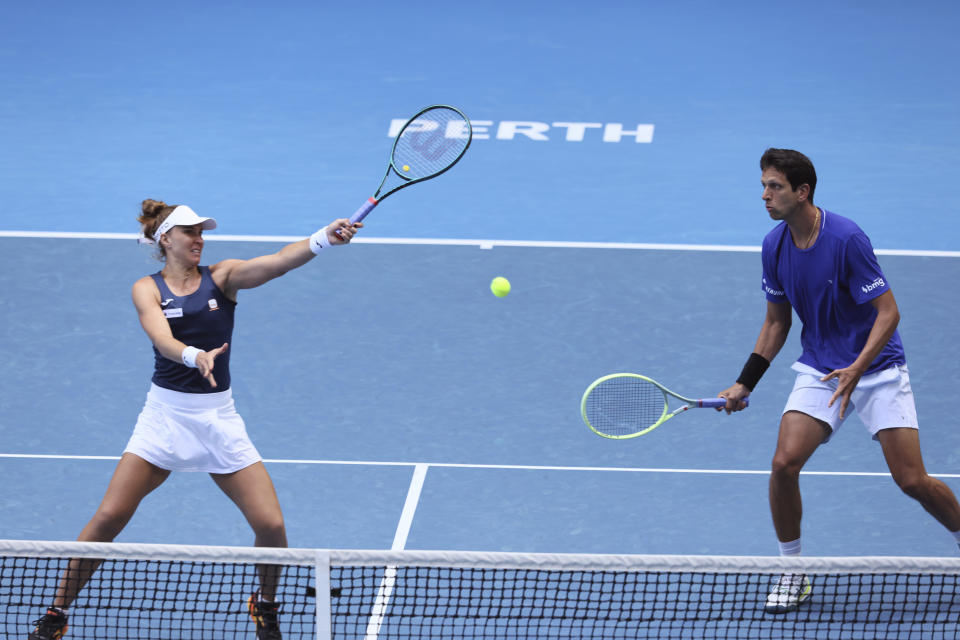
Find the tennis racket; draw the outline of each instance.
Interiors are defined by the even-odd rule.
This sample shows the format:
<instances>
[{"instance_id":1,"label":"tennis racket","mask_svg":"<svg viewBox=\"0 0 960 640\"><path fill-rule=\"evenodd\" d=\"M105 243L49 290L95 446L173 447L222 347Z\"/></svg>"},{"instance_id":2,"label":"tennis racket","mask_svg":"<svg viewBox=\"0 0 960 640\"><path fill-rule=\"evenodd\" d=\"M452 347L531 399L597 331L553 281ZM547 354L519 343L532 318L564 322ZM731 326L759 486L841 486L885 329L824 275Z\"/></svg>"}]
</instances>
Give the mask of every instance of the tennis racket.
<instances>
[{"instance_id":1,"label":"tennis racket","mask_svg":"<svg viewBox=\"0 0 960 640\"><path fill-rule=\"evenodd\" d=\"M362 221L379 202L402 188L439 176L457 163L466 151L472 141L472 127L466 116L456 108L444 105L433 105L422 110L407 121L396 136L385 175L376 191L350 218L351 223Z\"/></svg>"},{"instance_id":2,"label":"tennis racket","mask_svg":"<svg viewBox=\"0 0 960 640\"><path fill-rule=\"evenodd\" d=\"M692 408L717 408L726 406L726 398L690 399L674 393L659 383L645 376L631 373L618 373L601 377L592 383L584 392L581 403L581 412L584 421L590 429L600 436L613 439L628 439L646 434L675 416ZM668 404L671 396L684 404L671 411Z\"/></svg>"}]
</instances>

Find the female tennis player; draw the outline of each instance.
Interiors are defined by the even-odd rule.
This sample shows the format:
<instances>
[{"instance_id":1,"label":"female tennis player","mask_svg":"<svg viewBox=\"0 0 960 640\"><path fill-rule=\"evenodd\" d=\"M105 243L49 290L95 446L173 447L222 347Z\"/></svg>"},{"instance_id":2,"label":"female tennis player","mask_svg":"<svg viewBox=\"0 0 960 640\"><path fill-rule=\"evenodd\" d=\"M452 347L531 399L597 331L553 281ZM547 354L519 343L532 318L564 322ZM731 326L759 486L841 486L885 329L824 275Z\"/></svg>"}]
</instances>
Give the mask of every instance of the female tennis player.
<instances>
[{"instance_id":1,"label":"female tennis player","mask_svg":"<svg viewBox=\"0 0 960 640\"><path fill-rule=\"evenodd\" d=\"M188 206L172 206L150 199L143 201L140 221L145 242L156 244L163 269L134 283L131 295L143 329L154 345L155 367L146 402L97 511L79 535L78 540L111 542L130 520L142 499L166 480L172 470L208 472L223 492L237 505L255 533L255 546L286 547L287 543L284 521L273 483L236 410L231 394L229 352L238 290L257 287L303 265L329 247L348 243L362 224L339 218L304 240L287 245L274 254L246 260L230 259L202 267L203 231L217 227L215 219L199 216ZM67 629L68 608L100 563L95 560L72 560L61 578L53 604L36 623L29 640L57 640ZM278 568L258 567L261 588L247 603L260 640L279 640L281 636L277 622L278 603L274 602Z\"/></svg>"}]
</instances>

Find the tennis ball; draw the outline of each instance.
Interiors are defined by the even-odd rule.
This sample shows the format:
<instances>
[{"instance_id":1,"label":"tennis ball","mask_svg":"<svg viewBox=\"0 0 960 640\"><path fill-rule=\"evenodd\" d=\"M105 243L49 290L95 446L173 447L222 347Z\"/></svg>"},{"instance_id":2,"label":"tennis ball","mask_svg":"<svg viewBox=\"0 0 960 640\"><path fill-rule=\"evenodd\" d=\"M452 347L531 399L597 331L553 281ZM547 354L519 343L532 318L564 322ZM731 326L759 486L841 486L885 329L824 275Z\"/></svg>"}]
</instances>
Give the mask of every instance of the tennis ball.
<instances>
[{"instance_id":1,"label":"tennis ball","mask_svg":"<svg viewBox=\"0 0 960 640\"><path fill-rule=\"evenodd\" d=\"M402 169L404 170L402 171L409 171L410 169L409 165L403 165Z\"/></svg>"},{"instance_id":2,"label":"tennis ball","mask_svg":"<svg viewBox=\"0 0 960 640\"><path fill-rule=\"evenodd\" d=\"M500 298L507 296L511 290L511 284L506 278L499 276L493 279L490 285L491 292L496 296Z\"/></svg>"}]
</instances>

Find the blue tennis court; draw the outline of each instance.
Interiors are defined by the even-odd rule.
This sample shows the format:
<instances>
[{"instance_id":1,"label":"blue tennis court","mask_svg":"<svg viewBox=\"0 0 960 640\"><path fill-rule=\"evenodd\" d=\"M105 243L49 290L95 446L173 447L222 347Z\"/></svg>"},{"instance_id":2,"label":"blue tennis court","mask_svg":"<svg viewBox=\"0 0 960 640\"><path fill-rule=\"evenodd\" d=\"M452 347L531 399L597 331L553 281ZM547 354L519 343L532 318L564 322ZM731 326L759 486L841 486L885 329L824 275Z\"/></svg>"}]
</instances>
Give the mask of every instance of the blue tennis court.
<instances>
[{"instance_id":1,"label":"blue tennis court","mask_svg":"<svg viewBox=\"0 0 960 640\"><path fill-rule=\"evenodd\" d=\"M607 553L769 555L777 552L765 494L779 413L794 378L788 364L800 352L798 327L745 411L735 416L691 411L641 439L613 443L590 434L577 413L581 392L597 376L614 371L644 372L686 395L714 395L732 382L755 340L764 309L757 247L771 225L759 199L758 157L769 145L797 148L811 156L819 172L818 204L856 220L870 234L897 297L928 469L960 491L960 436L948 405L955 385L956 305L948 293L960 274L956 205L949 196L960 145L960 95L930 61L958 59L955 3L813 2L799 9L748 2L725 5L691 1L661 5L565 2L478 7L374 5L184 3L9 6L0 25L0 257L0 433L0 471L5 483L0 539L73 539L93 512L139 412L149 383L153 356L130 301L131 284L160 266L133 239L140 200L148 197L186 203L221 223L207 238L205 261L261 255L357 208L376 186L388 156L390 123L434 102L454 103L472 117L476 139L462 162L447 175L389 198L371 214L363 238L259 289L241 293L232 357L236 403L277 485L293 547ZM810 555L955 555L951 536L893 485L877 447L854 416L806 467L804 547ZM244 545L252 538L239 512L205 475L176 474L145 501L118 541ZM512 280L511 296L496 300L487 288L495 274Z\"/></svg>"}]
</instances>

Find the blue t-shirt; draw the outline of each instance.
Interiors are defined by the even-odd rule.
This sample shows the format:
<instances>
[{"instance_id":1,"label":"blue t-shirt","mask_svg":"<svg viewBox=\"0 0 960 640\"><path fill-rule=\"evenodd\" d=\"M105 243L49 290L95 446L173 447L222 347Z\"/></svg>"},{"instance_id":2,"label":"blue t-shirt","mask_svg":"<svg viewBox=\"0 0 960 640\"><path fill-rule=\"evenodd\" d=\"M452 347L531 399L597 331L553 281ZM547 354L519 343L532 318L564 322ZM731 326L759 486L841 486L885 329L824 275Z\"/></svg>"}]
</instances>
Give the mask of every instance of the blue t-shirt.
<instances>
[{"instance_id":1,"label":"blue t-shirt","mask_svg":"<svg viewBox=\"0 0 960 640\"><path fill-rule=\"evenodd\" d=\"M175 296L167 286L160 272L151 275L161 294L161 305L175 338L190 346L207 351L231 342L236 302L227 298L214 282L208 266L201 266L201 283L196 291L187 296ZM199 374L199 370L165 358L154 346L155 368L152 382L160 387L187 393L208 393L221 392L230 388L229 362L231 349L219 355L215 360L213 374L218 386L214 388Z\"/></svg>"},{"instance_id":2,"label":"blue t-shirt","mask_svg":"<svg viewBox=\"0 0 960 640\"><path fill-rule=\"evenodd\" d=\"M882 272L868 237L853 221L822 209L822 226L813 247L801 250L795 246L787 224L783 221L767 234L762 245L763 287L768 301L780 303L789 302L802 322L801 342L804 351L798 361L825 373L848 366L854 362L865 345L878 313L870 301L890 289L889 282ZM867 370L867 374L905 363L905 356L899 333L895 331L888 343Z\"/></svg>"}]
</instances>

